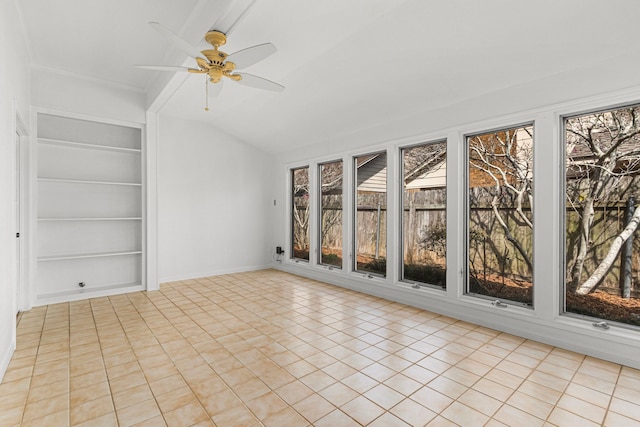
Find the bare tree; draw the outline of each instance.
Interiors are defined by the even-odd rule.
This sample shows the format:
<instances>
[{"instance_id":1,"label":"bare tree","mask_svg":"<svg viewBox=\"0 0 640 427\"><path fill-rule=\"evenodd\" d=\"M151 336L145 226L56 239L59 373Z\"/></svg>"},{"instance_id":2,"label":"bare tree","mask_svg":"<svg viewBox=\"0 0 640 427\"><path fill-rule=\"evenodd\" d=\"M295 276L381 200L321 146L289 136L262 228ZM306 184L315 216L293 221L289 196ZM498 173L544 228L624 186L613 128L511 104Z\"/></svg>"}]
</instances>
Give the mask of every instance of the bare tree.
<instances>
[{"instance_id":1,"label":"bare tree","mask_svg":"<svg viewBox=\"0 0 640 427\"><path fill-rule=\"evenodd\" d=\"M321 165L321 245L323 250L327 242L327 237L334 227L342 224L342 213L343 167L342 162L338 161Z\"/></svg>"},{"instance_id":2,"label":"bare tree","mask_svg":"<svg viewBox=\"0 0 640 427\"><path fill-rule=\"evenodd\" d=\"M294 249L303 250L308 250L309 244L309 168L302 168L293 170L292 185L293 198L292 215L294 221L293 228L293 243Z\"/></svg>"},{"instance_id":3,"label":"bare tree","mask_svg":"<svg viewBox=\"0 0 640 427\"><path fill-rule=\"evenodd\" d=\"M602 205L606 206L613 197L620 198L625 191L622 187L632 183L640 168L640 130L639 125L640 107L634 107L566 119L567 147L567 202L579 217L578 233L574 258L569 264L567 281L570 290L580 294L586 294L596 289L611 268L624 242L636 229L640 220L638 209L629 223L613 240L607 254L586 281L581 284L585 263L592 247L592 235L596 206Z\"/></svg>"},{"instance_id":4,"label":"bare tree","mask_svg":"<svg viewBox=\"0 0 640 427\"><path fill-rule=\"evenodd\" d=\"M514 236L508 225L505 212L501 207L505 205L514 206L519 223L532 230L533 225L531 220L525 211L526 205L533 209L533 196L532 192L533 176L533 167L532 126L521 128L513 129L487 134L472 137L469 142L469 166L480 172L476 176L477 184L483 185L491 198L490 204L493 215L503 231L505 238L519 253L531 272L532 266L530 248L525 248L520 240Z\"/></svg>"},{"instance_id":5,"label":"bare tree","mask_svg":"<svg viewBox=\"0 0 640 427\"><path fill-rule=\"evenodd\" d=\"M406 186L412 181L422 176L426 176L446 167L446 142L436 142L438 143L427 144L409 148L403 150L403 170L405 190L404 195L404 209L409 212L405 227L408 230L414 230L416 217L416 199L418 196L418 191L407 191ZM431 247L439 247L442 229L446 230L445 223L441 221L435 226L439 226L438 230L431 230L427 226L418 233L410 232L406 234L405 239L406 249L404 255L404 262L408 264L414 264L414 255L417 250L416 246L423 249L431 250ZM440 256L444 256L443 252Z\"/></svg>"}]
</instances>

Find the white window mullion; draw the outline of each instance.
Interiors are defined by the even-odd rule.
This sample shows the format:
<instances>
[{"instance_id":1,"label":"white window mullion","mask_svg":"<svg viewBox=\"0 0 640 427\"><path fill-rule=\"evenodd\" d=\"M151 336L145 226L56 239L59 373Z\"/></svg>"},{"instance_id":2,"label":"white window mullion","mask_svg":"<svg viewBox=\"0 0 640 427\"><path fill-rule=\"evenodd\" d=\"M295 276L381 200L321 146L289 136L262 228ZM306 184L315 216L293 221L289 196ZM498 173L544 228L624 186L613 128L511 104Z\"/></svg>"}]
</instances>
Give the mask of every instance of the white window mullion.
<instances>
[{"instance_id":1,"label":"white window mullion","mask_svg":"<svg viewBox=\"0 0 640 427\"><path fill-rule=\"evenodd\" d=\"M450 131L447 136L447 171L446 175L447 185L447 201L446 206L447 230L446 234L447 248L446 263L447 267L446 278L446 291L449 298L453 300L462 296L464 292L467 256L466 255L466 204L465 200L466 194L466 148L463 134L456 131Z\"/></svg>"},{"instance_id":2,"label":"white window mullion","mask_svg":"<svg viewBox=\"0 0 640 427\"><path fill-rule=\"evenodd\" d=\"M560 240L558 236L564 235L560 230L562 187L560 169L562 168L560 150L561 145L560 141L559 118L552 113L545 113L536 117L534 128L534 137L537 142L534 152L534 182L533 186L534 200L533 212L534 220L534 270L533 274L536 285L533 292L534 308L538 317L550 320L558 316L560 305L560 273L561 269Z\"/></svg>"}]
</instances>

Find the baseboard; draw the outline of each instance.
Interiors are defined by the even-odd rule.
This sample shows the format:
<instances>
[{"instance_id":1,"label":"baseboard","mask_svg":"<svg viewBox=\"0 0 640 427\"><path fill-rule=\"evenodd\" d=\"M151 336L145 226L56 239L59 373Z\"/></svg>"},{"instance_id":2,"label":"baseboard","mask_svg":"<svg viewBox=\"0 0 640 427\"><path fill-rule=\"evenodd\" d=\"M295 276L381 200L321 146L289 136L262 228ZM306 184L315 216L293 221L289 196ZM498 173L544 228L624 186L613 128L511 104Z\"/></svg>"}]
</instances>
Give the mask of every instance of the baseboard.
<instances>
[{"instance_id":1,"label":"baseboard","mask_svg":"<svg viewBox=\"0 0 640 427\"><path fill-rule=\"evenodd\" d=\"M10 345L2 355L2 357L0 360L0 383L1 383L7 370L12 357L15 350L16 349L15 342L11 342Z\"/></svg>"},{"instance_id":2,"label":"baseboard","mask_svg":"<svg viewBox=\"0 0 640 427\"><path fill-rule=\"evenodd\" d=\"M245 266L233 268L223 268L210 271L195 273L187 273L180 275L161 277L159 280L160 284L180 281L191 280L205 277L220 276L222 275L240 273L254 271L268 269L273 267L273 265L269 263L266 264L250 266Z\"/></svg>"}]
</instances>

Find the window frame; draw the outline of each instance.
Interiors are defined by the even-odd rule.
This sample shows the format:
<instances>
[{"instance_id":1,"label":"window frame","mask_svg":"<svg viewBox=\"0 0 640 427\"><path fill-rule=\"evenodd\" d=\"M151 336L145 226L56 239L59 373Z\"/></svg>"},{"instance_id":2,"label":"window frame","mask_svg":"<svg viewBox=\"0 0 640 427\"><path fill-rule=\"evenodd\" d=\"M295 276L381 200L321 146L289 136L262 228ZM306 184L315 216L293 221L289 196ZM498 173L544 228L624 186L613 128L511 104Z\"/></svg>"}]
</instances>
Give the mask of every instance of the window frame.
<instances>
[{"instance_id":1,"label":"window frame","mask_svg":"<svg viewBox=\"0 0 640 427\"><path fill-rule=\"evenodd\" d=\"M289 258L292 261L297 263L299 262L310 263L311 257L310 252L308 259L296 257L294 249L295 245L295 228L294 209L296 209L294 189L295 187L295 172L299 170L307 169L307 178L309 187L307 193L309 194L308 207L308 213L309 217L307 220L307 236L309 240L309 251L311 251L311 231L310 229L313 206L311 204L311 178L310 173L311 169L309 164L300 166L290 167L289 170L289 178L290 182L289 191L289 200L290 204L289 215L289 231L290 235L289 242L290 253Z\"/></svg>"},{"instance_id":2,"label":"window frame","mask_svg":"<svg viewBox=\"0 0 640 427\"><path fill-rule=\"evenodd\" d=\"M317 176L317 205L317 255L316 264L331 270L335 269L344 270L345 260L345 252L343 243L344 241L344 228L345 208L344 204L345 186L345 177L346 173L345 168L345 163L343 159L339 158L340 159L319 162L316 164ZM340 238L341 244L341 266L323 263L322 256L323 241L322 230L323 215L324 207L322 201L322 188L323 184L322 179L322 167L334 163L340 163L342 168L342 174L341 178L342 182L342 188L340 196L342 207L342 217L340 223L341 234Z\"/></svg>"},{"instance_id":3,"label":"window frame","mask_svg":"<svg viewBox=\"0 0 640 427\"><path fill-rule=\"evenodd\" d=\"M469 228L471 206L469 197L470 181L470 173L469 142L472 137L528 127L532 128L532 162L531 173L533 174L532 185L532 194L535 195L536 169L535 155L536 151L536 120L528 120L509 125L493 127L482 130L466 132L462 134L463 150L463 180L462 178L464 203L463 228L463 261L464 280L461 291L463 296L473 298L479 300L491 301L494 306L499 307L504 307L508 306L521 307L533 311L535 310L535 265L534 261L535 251L535 198L531 211L531 216L533 224L532 233L532 246L531 250L532 258L531 281L532 291L531 304L527 303L495 297L477 293L470 292L470 226Z\"/></svg>"},{"instance_id":4,"label":"window frame","mask_svg":"<svg viewBox=\"0 0 640 427\"><path fill-rule=\"evenodd\" d=\"M605 330L612 326L637 334L640 330L640 326L599 317L594 317L588 314L584 314L567 311L567 223L567 180L566 176L567 168L567 152L566 147L567 121L572 118L597 114L634 107L640 108L640 97L634 101L610 104L593 108L588 108L558 115L559 127L560 172L559 181L559 205L560 209L559 216L559 234L558 232L560 254L559 271L559 285L557 289L559 296L558 315L563 318L571 319L581 322L589 322L595 327L599 325L606 325ZM640 226L634 233L640 232Z\"/></svg>"},{"instance_id":5,"label":"window frame","mask_svg":"<svg viewBox=\"0 0 640 427\"><path fill-rule=\"evenodd\" d=\"M445 292L447 288L446 271L449 247L447 239L449 224L447 203L445 202L444 214L445 220L445 281L444 286L437 285L410 279L405 279L404 265L405 255L405 235L404 231L405 223L404 214L405 198L404 177L405 173L404 166L404 152L414 148L438 144L444 144L445 150L445 171L447 171L449 151L448 146L449 142L447 137L414 143L398 147L399 158L398 179L399 196L398 217L399 228L397 245L400 249L397 257L398 271L398 280L400 283L409 284L415 288L419 288L423 287ZM447 179L448 171L445 175L445 197L448 198L449 183Z\"/></svg>"},{"instance_id":6,"label":"window frame","mask_svg":"<svg viewBox=\"0 0 640 427\"><path fill-rule=\"evenodd\" d=\"M389 277L388 272L388 265L386 265L387 258L386 254L388 241L388 237L386 233L388 222L388 215L385 215L385 219L384 226L378 226L382 233L383 227L385 234L385 272L384 274L358 269L358 241L357 236L358 225L357 221L358 209L358 170L357 159L363 157L383 154L385 161L385 202L386 208L385 212L389 212L389 190L388 186L389 154L386 147L381 150L377 150L360 154L355 154L351 156L351 162L353 170L351 188L353 192L351 219L350 221L352 225L351 242L352 253L350 258L352 263L351 272L371 278L375 277L385 279Z\"/></svg>"}]
</instances>

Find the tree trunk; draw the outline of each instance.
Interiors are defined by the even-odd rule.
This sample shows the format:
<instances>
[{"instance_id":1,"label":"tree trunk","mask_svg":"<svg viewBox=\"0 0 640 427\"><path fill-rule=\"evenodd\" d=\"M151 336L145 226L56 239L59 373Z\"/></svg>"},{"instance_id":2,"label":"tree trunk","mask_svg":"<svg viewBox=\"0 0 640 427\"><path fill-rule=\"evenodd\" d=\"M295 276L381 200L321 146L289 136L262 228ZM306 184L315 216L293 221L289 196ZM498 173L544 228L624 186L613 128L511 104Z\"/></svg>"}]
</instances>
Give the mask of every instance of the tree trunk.
<instances>
[{"instance_id":1,"label":"tree trunk","mask_svg":"<svg viewBox=\"0 0 640 427\"><path fill-rule=\"evenodd\" d=\"M603 167L595 169L589 187L589 194L586 199L582 213L581 228L578 253L571 274L570 291L575 291L580 285L584 264L588 254L591 245L590 238L595 214L594 210L595 200L599 198L606 187L605 184L611 173L615 164L615 159L609 159L601 162Z\"/></svg>"},{"instance_id":2,"label":"tree trunk","mask_svg":"<svg viewBox=\"0 0 640 427\"><path fill-rule=\"evenodd\" d=\"M622 247L622 251L620 267L621 287L621 294L622 298L628 299L631 297L632 275L633 270L632 266L633 250L633 234L631 234ZM633 195L628 197L625 212L625 226L628 225L634 213L635 207L635 199Z\"/></svg>"},{"instance_id":3,"label":"tree trunk","mask_svg":"<svg viewBox=\"0 0 640 427\"><path fill-rule=\"evenodd\" d=\"M507 225L501 215L498 209L498 199L494 195L492 202L492 209L495 217L501 226L504 232L506 238L516 249L521 255L529 268L530 272L534 272L533 271L532 263L528 255L525 250L520 243L511 233Z\"/></svg>"},{"instance_id":4,"label":"tree trunk","mask_svg":"<svg viewBox=\"0 0 640 427\"><path fill-rule=\"evenodd\" d=\"M599 284L610 269L613 263L617 257L623 244L635 231L640 223L640 209L636 209L625 229L614 239L606 256L593 273L585 282L576 289L576 294L585 295L593 291Z\"/></svg>"},{"instance_id":5,"label":"tree trunk","mask_svg":"<svg viewBox=\"0 0 640 427\"><path fill-rule=\"evenodd\" d=\"M308 210L309 208L308 204L301 209L300 207L294 204L293 213L294 218L296 226L294 228L294 246L298 243L298 248L302 250L306 249L308 245L307 238L307 228L309 216Z\"/></svg>"},{"instance_id":6,"label":"tree trunk","mask_svg":"<svg viewBox=\"0 0 640 427\"><path fill-rule=\"evenodd\" d=\"M407 264L413 264L414 260L415 242L415 211L416 213L415 204L415 193L410 191L407 195L409 206L408 218L406 232L405 236L407 237L405 258L404 262Z\"/></svg>"},{"instance_id":7,"label":"tree trunk","mask_svg":"<svg viewBox=\"0 0 640 427\"><path fill-rule=\"evenodd\" d=\"M594 216L594 207L593 209L594 202L592 198L588 198L585 202L582 212L581 218L582 217L578 247L578 252L571 273L571 292L575 291L579 285L584 265L589 247L589 238Z\"/></svg>"}]
</instances>

